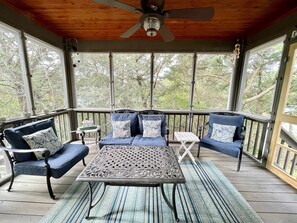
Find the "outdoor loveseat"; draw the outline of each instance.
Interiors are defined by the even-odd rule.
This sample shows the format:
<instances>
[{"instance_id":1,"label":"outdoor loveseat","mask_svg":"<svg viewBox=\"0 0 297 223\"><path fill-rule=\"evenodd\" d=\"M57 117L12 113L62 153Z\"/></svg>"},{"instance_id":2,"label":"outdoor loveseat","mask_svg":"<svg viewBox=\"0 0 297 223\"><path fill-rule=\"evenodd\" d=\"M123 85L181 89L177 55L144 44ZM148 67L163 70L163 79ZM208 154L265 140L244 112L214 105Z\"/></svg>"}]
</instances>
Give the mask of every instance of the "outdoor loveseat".
<instances>
[{"instance_id":1,"label":"outdoor loveseat","mask_svg":"<svg viewBox=\"0 0 297 223\"><path fill-rule=\"evenodd\" d=\"M110 122L112 131L108 135L104 137L99 140L99 149L106 145L121 145L144 146L168 146L168 139L169 131L167 128L166 120L166 116L161 112L156 110L152 110L136 111L124 109L125 110L118 110L111 113L111 118ZM99 137L101 134L101 130L99 130Z\"/></svg>"},{"instance_id":2,"label":"outdoor loveseat","mask_svg":"<svg viewBox=\"0 0 297 223\"><path fill-rule=\"evenodd\" d=\"M11 190L14 180L14 176L21 174L42 176L46 176L47 185L50 196L53 200L55 197L51 188L50 178L60 178L69 170L80 161L82 160L85 166L84 157L88 155L89 149L87 146L79 144L62 144L57 136L53 118L43 120L30 123L13 128L4 130L4 135L2 132L0 141L1 143L0 150L3 150L7 156L11 167L11 171L12 175L8 191ZM11 148L5 147L4 141L4 136L11 146Z\"/></svg>"}]
</instances>

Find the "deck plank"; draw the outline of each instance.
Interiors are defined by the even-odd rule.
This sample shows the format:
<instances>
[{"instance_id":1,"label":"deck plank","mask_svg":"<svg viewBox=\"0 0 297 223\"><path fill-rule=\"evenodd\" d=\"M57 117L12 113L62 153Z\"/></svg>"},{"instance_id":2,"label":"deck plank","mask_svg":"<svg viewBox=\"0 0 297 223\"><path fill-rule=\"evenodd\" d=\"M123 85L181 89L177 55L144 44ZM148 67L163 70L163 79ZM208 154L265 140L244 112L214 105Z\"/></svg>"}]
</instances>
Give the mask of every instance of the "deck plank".
<instances>
[{"instance_id":1,"label":"deck plank","mask_svg":"<svg viewBox=\"0 0 297 223\"><path fill-rule=\"evenodd\" d=\"M297 216L296 214L288 214L270 213L258 213L259 217L265 222L270 223L292 223L296 222Z\"/></svg>"},{"instance_id":2,"label":"deck plank","mask_svg":"<svg viewBox=\"0 0 297 223\"><path fill-rule=\"evenodd\" d=\"M40 222L43 216L27 215L8 214L7 214L0 214L1 223L27 223Z\"/></svg>"}]
</instances>

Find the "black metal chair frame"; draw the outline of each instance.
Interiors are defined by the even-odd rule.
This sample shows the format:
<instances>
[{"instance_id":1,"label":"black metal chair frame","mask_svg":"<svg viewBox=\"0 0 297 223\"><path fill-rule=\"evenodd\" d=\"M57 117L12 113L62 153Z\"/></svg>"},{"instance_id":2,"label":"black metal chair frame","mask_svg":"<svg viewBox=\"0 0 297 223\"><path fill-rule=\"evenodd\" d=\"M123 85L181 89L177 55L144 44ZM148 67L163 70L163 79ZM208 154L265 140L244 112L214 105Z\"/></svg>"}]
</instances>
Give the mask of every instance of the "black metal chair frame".
<instances>
[{"instance_id":1,"label":"black metal chair frame","mask_svg":"<svg viewBox=\"0 0 297 223\"><path fill-rule=\"evenodd\" d=\"M14 181L15 175L13 166L16 161L15 156L14 158L13 153L28 153L39 152L43 152L42 156L44 157L45 166L44 167L46 170L46 181L49 195L54 201L55 197L55 196L53 192L50 179L51 177L50 164L48 163L48 159L50 155L50 151L49 150L45 148L33 149L30 150L26 149L11 149L6 147L3 141L4 139L4 134L2 133L0 133L0 145L1 143L0 150L4 151L8 159L10 166L11 174L9 188L6 190L10 192ZM83 165L86 166L85 160L83 159L82 158Z\"/></svg>"},{"instance_id":2,"label":"black metal chair frame","mask_svg":"<svg viewBox=\"0 0 297 223\"><path fill-rule=\"evenodd\" d=\"M121 109L113 111L113 113L134 113L148 115L164 115L164 113L160 111L156 110L147 110L137 111L129 109ZM105 126L106 126L111 123L109 122L108 122L102 126L98 126L97 130L98 134L98 141L100 141L102 134L102 127ZM167 126L166 131L165 139L166 141L166 145L169 146L169 129ZM85 134L86 133L82 132L81 137L83 138Z\"/></svg>"},{"instance_id":3,"label":"black metal chair frame","mask_svg":"<svg viewBox=\"0 0 297 223\"><path fill-rule=\"evenodd\" d=\"M237 171L240 171L242 156L243 152L243 148L246 132L246 128L243 124L242 129L240 141L241 140L240 154L239 152L239 154L237 167ZM198 127L198 138L201 139L202 137L202 132L205 127L209 125L209 122L206 122L206 123ZM225 115L235 115L237 114L225 112L218 112L214 114ZM200 143L198 143L198 150L197 157L199 157L200 153Z\"/></svg>"}]
</instances>

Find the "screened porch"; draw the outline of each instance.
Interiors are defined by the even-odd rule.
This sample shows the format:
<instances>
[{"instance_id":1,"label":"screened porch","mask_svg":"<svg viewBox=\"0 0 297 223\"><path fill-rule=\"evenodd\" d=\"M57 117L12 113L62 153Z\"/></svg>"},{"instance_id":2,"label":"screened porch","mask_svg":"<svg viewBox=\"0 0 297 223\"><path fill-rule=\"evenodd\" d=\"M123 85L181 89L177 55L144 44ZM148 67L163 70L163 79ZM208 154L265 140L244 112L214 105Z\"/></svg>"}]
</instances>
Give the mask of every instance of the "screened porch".
<instances>
[{"instance_id":1,"label":"screened porch","mask_svg":"<svg viewBox=\"0 0 297 223\"><path fill-rule=\"evenodd\" d=\"M235 172L236 159L204 148L198 160L211 160L248 202L264 222L294 222L297 216L297 177L297 56L296 3L284 13L274 18L282 18L255 33L230 39L184 39L180 38L169 43L144 39L123 40L103 38L97 40L58 35L28 18L6 2L0 4L0 86L1 98L0 123L1 133L5 129L53 117L59 139L64 143L80 143L80 137L76 130L87 120L100 127L104 138L111 130L110 121L112 112L119 109L148 110L159 110L165 114L169 135L169 145L175 147L179 145L173 133L178 131L191 132L198 136L199 127L209 121L209 114L213 112L228 112L244 115L244 124L246 132L243 148L244 152L241 171ZM38 222L57 201L48 198L44 179L33 176L17 176L14 188L10 193L6 191L12 173L4 153L0 153L0 192L1 208L0 215L5 222ZM83 165L80 163L59 180L53 180L53 187L59 197L66 191L83 169ZM98 149L97 133L86 133L86 144L91 149L86 161L90 161ZM197 154L196 147L192 153Z\"/></svg>"}]
</instances>

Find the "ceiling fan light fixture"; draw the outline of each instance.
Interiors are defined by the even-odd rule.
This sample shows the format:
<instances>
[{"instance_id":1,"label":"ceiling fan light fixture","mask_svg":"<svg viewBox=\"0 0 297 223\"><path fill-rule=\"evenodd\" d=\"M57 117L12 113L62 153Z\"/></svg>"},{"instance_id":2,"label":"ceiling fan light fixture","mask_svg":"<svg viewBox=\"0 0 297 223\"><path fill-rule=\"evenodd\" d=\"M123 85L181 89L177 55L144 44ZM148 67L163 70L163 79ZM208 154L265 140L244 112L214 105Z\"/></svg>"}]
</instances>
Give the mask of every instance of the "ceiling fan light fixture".
<instances>
[{"instance_id":1,"label":"ceiling fan light fixture","mask_svg":"<svg viewBox=\"0 0 297 223\"><path fill-rule=\"evenodd\" d=\"M148 17L143 21L143 25L145 32L146 30L147 36L153 37L157 35L157 31L159 30L161 25L160 20L156 17Z\"/></svg>"}]
</instances>

